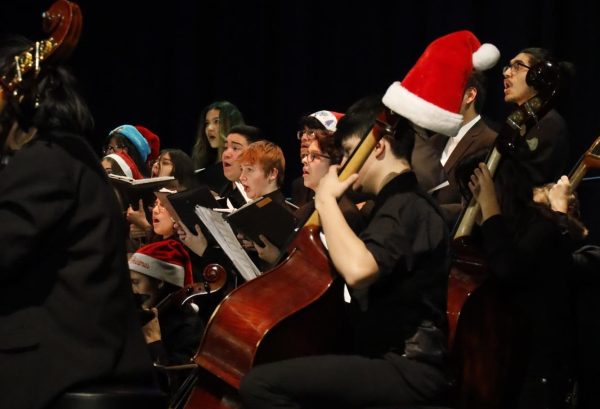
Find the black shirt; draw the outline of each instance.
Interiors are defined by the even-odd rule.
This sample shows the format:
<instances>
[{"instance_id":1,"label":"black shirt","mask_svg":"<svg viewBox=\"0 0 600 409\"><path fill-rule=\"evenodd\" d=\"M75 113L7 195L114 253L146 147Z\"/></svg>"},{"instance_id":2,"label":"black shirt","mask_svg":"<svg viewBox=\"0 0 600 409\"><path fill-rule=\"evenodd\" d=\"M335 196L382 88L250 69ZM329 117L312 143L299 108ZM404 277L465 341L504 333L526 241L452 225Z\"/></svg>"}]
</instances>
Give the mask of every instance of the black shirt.
<instances>
[{"instance_id":1,"label":"black shirt","mask_svg":"<svg viewBox=\"0 0 600 409\"><path fill-rule=\"evenodd\" d=\"M408 172L399 175L386 184L376 198L371 219L360 237L374 257L379 269L379 279L366 290L352 291L350 311L355 330L355 345L357 353L370 356L378 356L392 352L435 364L441 364L445 355L446 343L446 308L447 280L449 268L448 233L445 223L434 203L418 186L414 173Z\"/></svg>"}]
</instances>

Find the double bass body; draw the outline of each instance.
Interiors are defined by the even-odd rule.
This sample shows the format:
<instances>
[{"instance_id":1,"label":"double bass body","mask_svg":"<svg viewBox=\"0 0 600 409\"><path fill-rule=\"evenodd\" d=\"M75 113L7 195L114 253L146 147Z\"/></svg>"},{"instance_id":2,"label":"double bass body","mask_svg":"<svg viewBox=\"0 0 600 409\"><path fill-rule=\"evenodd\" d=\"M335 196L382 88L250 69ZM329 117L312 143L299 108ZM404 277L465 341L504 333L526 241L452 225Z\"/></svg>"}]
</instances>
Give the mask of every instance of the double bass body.
<instances>
[{"instance_id":1,"label":"double bass body","mask_svg":"<svg viewBox=\"0 0 600 409\"><path fill-rule=\"evenodd\" d=\"M236 407L232 400L243 376L254 365L293 357L343 351L342 293L341 280L336 280L330 268L329 261L320 239L318 226L310 225L304 227L295 238L290 255L276 268L232 291L218 306L206 329L204 338L194 359L202 374L188 402L187 408L212 407ZM219 379L210 379L214 375Z\"/></svg>"}]
</instances>

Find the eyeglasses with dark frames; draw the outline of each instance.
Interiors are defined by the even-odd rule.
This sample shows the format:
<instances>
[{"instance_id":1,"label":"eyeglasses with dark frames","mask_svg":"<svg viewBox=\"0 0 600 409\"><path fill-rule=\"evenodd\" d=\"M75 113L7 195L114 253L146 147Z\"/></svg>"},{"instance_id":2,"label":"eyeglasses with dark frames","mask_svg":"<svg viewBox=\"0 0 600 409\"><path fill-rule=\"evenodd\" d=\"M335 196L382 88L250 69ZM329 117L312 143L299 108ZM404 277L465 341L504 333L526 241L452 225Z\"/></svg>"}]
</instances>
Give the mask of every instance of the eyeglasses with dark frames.
<instances>
[{"instance_id":1,"label":"eyeglasses with dark frames","mask_svg":"<svg viewBox=\"0 0 600 409\"><path fill-rule=\"evenodd\" d=\"M327 155L314 152L310 152L305 154L301 155L301 160L302 162L305 158L307 160L307 164L313 162L316 158L331 159L331 157Z\"/></svg>"},{"instance_id":2,"label":"eyeglasses with dark frames","mask_svg":"<svg viewBox=\"0 0 600 409\"><path fill-rule=\"evenodd\" d=\"M530 69L531 67L520 61L515 61L511 63L510 63L502 68L502 73L505 74L510 69L513 74L515 74L519 72L521 68L523 68Z\"/></svg>"}]
</instances>

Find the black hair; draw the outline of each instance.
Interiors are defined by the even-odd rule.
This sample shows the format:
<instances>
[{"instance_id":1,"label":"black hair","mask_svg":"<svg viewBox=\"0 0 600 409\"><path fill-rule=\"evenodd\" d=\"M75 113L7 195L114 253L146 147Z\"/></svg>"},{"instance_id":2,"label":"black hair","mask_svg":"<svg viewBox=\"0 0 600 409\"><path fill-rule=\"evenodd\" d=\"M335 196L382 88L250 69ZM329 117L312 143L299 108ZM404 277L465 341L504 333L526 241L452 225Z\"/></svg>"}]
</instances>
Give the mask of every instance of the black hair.
<instances>
[{"instance_id":1,"label":"black hair","mask_svg":"<svg viewBox=\"0 0 600 409\"><path fill-rule=\"evenodd\" d=\"M384 139L388 141L391 147L393 154L398 158L404 159L410 163L415 141L415 129L413 123L404 117L399 117L393 135L387 134L384 135Z\"/></svg>"},{"instance_id":2,"label":"black hair","mask_svg":"<svg viewBox=\"0 0 600 409\"><path fill-rule=\"evenodd\" d=\"M538 47L531 47L520 50L520 52L529 55L530 59L529 63L531 67L544 62L549 62L557 66L559 71L560 77L559 89L561 92L568 89L575 76L575 67L573 63L566 61L557 61L557 60L550 50Z\"/></svg>"},{"instance_id":3,"label":"black hair","mask_svg":"<svg viewBox=\"0 0 600 409\"><path fill-rule=\"evenodd\" d=\"M475 110L478 114L482 112L486 100L487 94L487 79L484 73L481 71L474 70L469 77L466 84L465 89L471 88L475 88L477 94L475 99L474 106Z\"/></svg>"},{"instance_id":4,"label":"black hair","mask_svg":"<svg viewBox=\"0 0 600 409\"><path fill-rule=\"evenodd\" d=\"M192 160L188 154L179 149L165 149L160 152L159 158L166 153L169 153L173 166L173 171L171 175L175 177L177 181L177 190L183 190L192 188L196 186L197 182L194 171L194 166Z\"/></svg>"},{"instance_id":5,"label":"black hair","mask_svg":"<svg viewBox=\"0 0 600 409\"><path fill-rule=\"evenodd\" d=\"M336 145L340 147L346 139L352 136L357 136L362 137L368 133L373 126L378 115L384 107L381 101L381 95L372 95L360 99L351 105L347 110L344 116L338 122L336 131L334 135Z\"/></svg>"},{"instance_id":6,"label":"black hair","mask_svg":"<svg viewBox=\"0 0 600 409\"><path fill-rule=\"evenodd\" d=\"M228 134L236 133L244 136L248 144L264 139L262 132L259 128L248 125L242 124L240 125L236 125L230 128Z\"/></svg>"}]
</instances>

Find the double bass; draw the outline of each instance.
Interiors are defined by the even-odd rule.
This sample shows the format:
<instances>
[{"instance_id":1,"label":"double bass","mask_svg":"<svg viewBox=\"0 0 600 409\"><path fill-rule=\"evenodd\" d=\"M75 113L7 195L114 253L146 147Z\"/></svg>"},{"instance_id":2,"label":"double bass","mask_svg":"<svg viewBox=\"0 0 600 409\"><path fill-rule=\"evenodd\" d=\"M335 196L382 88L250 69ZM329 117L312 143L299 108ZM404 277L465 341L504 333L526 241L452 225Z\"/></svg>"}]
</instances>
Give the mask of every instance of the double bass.
<instances>
[{"instance_id":1,"label":"double bass","mask_svg":"<svg viewBox=\"0 0 600 409\"><path fill-rule=\"evenodd\" d=\"M488 269L478 249L471 240L471 233L481 210L475 198L471 198L467 207L463 210L453 234L453 264L449 275L448 298L449 343L455 380L454 397L458 408L502 408L503 398L511 389L510 369L508 363L523 359L518 348L509 305L505 302L502 290L488 280ZM549 110L558 91L559 77L558 66L549 62L541 62L528 71L528 85L532 76L539 86L538 93L513 111L507 118L485 163L493 176L500 165L502 156L516 151L517 140L526 135Z\"/></svg>"},{"instance_id":2,"label":"double bass","mask_svg":"<svg viewBox=\"0 0 600 409\"><path fill-rule=\"evenodd\" d=\"M186 408L236 408L239 404L237 393L242 377L255 365L294 357L343 351L345 342L341 339L342 295L342 280L336 278L335 273L319 235L320 230L318 216L315 210L288 246L288 255L278 266L232 291L217 307L207 325L203 339L194 360L198 368L184 387L192 390L189 397L182 393L173 406L184 404ZM385 134L393 133L397 116L386 109L379 116L370 132L365 136L341 171L338 177L342 180L359 171L379 139Z\"/></svg>"},{"instance_id":3,"label":"double bass","mask_svg":"<svg viewBox=\"0 0 600 409\"><path fill-rule=\"evenodd\" d=\"M507 361L519 358L518 351L511 347L511 337L519 335L513 333L511 313L500 300L502 294L492 286L485 286L485 265L473 255L463 252L456 255L449 279L448 308L454 364L458 374L458 381L456 395L460 408L497 407L500 403L500 396L507 391ZM589 169L600 169L600 136L592 144L569 173L572 192L576 189ZM466 236L461 236L464 241Z\"/></svg>"}]
</instances>

